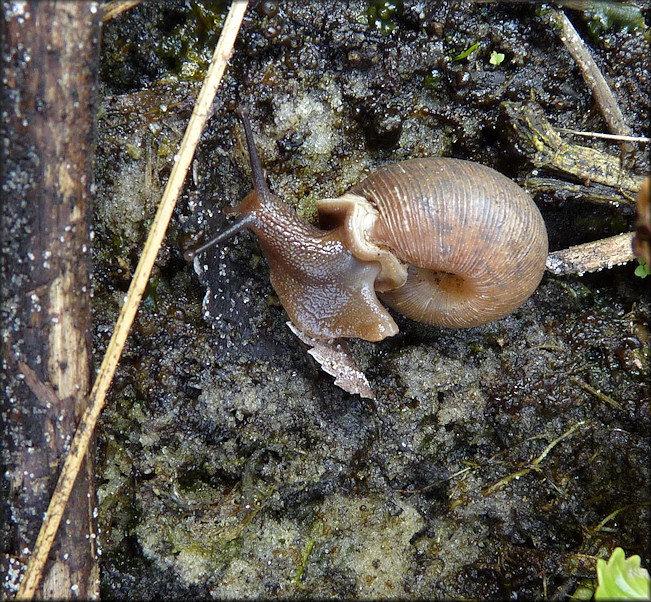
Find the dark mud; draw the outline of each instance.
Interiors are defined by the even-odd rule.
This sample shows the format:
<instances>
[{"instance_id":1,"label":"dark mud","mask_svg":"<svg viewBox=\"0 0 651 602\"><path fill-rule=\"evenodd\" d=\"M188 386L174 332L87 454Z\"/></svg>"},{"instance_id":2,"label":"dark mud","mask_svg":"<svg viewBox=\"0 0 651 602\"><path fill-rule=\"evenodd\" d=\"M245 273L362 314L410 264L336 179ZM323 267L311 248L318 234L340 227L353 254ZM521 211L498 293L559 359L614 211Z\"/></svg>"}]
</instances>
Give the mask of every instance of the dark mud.
<instances>
[{"instance_id":1,"label":"dark mud","mask_svg":"<svg viewBox=\"0 0 651 602\"><path fill-rule=\"evenodd\" d=\"M416 156L455 156L486 164L523 183L532 167L514 144L500 110L501 101L525 102L533 96L554 126L605 132L604 124L573 61L548 23L544 8L528 4L433 3L258 2L251 6L118 372L98 433L103 596L108 597L206 597L489 598L560 596L595 578L593 556L606 557L617 544L649 565L649 303L645 281L633 275L634 263L581 278L546 275L536 293L510 317L466 332L443 330L394 315L401 333L378 344L351 341L352 351L377 395L376 406L340 390L317 367L285 324L287 317L274 294L257 240L248 231L200 259L198 277L182 251L227 224L221 209L240 200L251 188L243 137L233 109L248 106L271 189L309 219L314 217L314 199L341 194L377 166ZM104 351L225 15L211 4L148 2L105 26L94 254L94 306L96 355ZM650 118L648 28L607 22L600 30L585 13L567 10L616 92L628 124L643 135ZM536 197L548 225L552 250L630 230L634 216L627 206L580 204L561 191ZM632 172L648 173L647 157L639 149L628 160ZM616 144L589 141L595 148L617 155ZM505 55L500 65L490 63L493 52ZM456 58L479 42L467 58Z\"/></svg>"}]
</instances>

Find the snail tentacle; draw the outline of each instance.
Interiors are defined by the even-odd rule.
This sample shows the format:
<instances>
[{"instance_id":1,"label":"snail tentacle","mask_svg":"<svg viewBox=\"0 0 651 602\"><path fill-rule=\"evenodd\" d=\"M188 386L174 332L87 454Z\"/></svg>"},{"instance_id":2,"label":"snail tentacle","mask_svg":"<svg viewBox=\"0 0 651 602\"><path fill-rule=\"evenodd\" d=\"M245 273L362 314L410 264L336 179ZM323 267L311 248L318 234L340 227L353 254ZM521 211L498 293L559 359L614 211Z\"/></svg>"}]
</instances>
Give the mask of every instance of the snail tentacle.
<instances>
[{"instance_id":1,"label":"snail tentacle","mask_svg":"<svg viewBox=\"0 0 651 602\"><path fill-rule=\"evenodd\" d=\"M197 256L203 253L209 249L227 240L244 229L252 226L255 220L255 215L251 214L248 214L221 232L213 238L195 249L187 251L184 255L185 261L191 261Z\"/></svg>"}]
</instances>

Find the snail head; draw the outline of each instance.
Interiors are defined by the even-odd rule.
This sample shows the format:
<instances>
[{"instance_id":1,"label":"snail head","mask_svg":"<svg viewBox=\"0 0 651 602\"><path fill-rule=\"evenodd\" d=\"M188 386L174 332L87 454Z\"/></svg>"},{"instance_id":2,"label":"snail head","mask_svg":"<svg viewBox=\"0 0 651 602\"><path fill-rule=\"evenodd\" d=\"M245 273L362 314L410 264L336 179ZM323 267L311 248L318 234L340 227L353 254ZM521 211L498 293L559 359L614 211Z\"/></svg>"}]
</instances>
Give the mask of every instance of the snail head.
<instances>
[{"instance_id":1,"label":"snail head","mask_svg":"<svg viewBox=\"0 0 651 602\"><path fill-rule=\"evenodd\" d=\"M374 252L366 253L367 257L357 258L346 244L351 238L348 226L343 224L330 230L322 230L313 226L298 216L294 210L271 193L267 185L246 110L239 109L238 114L244 128L250 159L254 188L238 205L225 209L224 213L242 216L232 226L186 256L190 260L212 247L223 242L245 228L250 228L257 236L269 264L271 282L281 302L293 323L306 334L314 338L354 337L377 341L397 333L398 328L388 312L378 301L375 291L375 283L381 267Z\"/></svg>"}]
</instances>

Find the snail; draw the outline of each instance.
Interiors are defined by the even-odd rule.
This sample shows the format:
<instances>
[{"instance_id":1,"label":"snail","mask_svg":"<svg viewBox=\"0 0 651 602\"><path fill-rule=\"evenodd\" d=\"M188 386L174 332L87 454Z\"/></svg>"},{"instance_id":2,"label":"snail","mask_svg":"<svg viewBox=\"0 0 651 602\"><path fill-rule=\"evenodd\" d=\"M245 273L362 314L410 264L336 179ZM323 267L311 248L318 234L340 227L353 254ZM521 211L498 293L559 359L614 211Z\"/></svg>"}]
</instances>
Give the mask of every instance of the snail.
<instances>
[{"instance_id":1,"label":"snail","mask_svg":"<svg viewBox=\"0 0 651 602\"><path fill-rule=\"evenodd\" d=\"M269 264L272 285L294 325L313 338L355 337L376 342L399 332L396 323L378 299L411 319L443 327L467 328L484 324L510 314L534 292L542 277L548 250L547 233L541 214L528 194L512 180L492 169L473 162L451 158L423 158L406 160L379 169L340 197L316 201L322 230L308 223L269 191L267 186L247 114L240 110L249 152L254 188L239 205L225 209L225 213L241 215L238 222L187 256L191 258L248 227L256 234Z\"/></svg>"}]
</instances>

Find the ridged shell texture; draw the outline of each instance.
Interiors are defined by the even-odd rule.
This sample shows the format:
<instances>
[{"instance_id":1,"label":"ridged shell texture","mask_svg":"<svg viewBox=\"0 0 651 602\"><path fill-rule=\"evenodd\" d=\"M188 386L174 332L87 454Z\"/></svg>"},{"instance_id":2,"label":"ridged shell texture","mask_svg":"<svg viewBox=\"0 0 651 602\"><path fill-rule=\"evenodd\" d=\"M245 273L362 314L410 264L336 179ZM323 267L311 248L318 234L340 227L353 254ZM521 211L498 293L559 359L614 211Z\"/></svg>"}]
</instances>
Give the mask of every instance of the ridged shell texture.
<instances>
[{"instance_id":1,"label":"ridged shell texture","mask_svg":"<svg viewBox=\"0 0 651 602\"><path fill-rule=\"evenodd\" d=\"M542 278L548 247L546 227L539 211L528 194L515 183L495 170L476 163L450 158L428 158L404 161L378 170L349 191L365 197L380 213L372 237L375 243L388 248L401 260L410 264L408 281L401 288L380 294L384 302L412 319L447 327L470 327L486 323L509 314L532 294Z\"/></svg>"}]
</instances>

